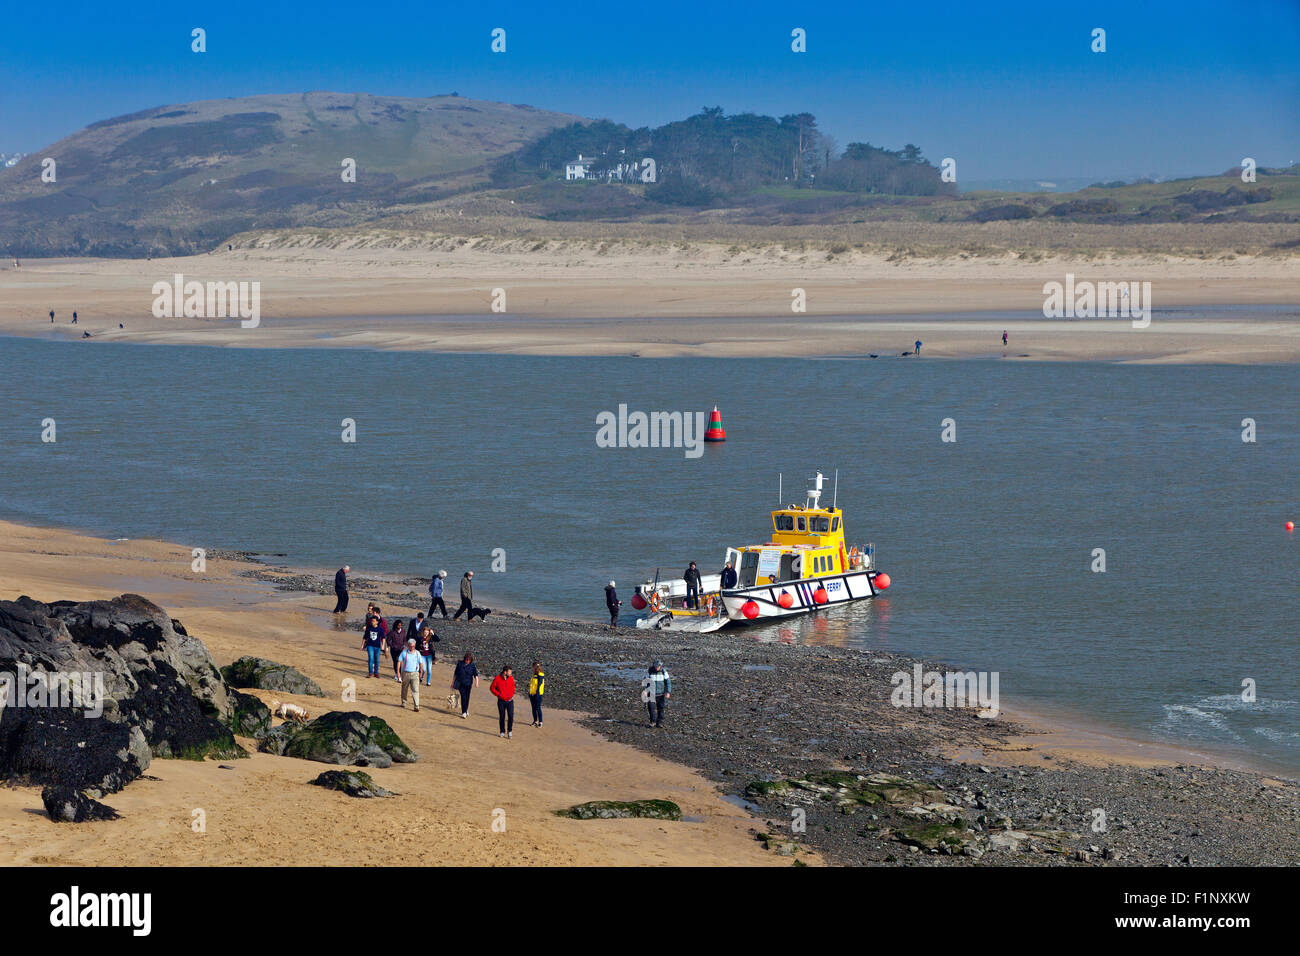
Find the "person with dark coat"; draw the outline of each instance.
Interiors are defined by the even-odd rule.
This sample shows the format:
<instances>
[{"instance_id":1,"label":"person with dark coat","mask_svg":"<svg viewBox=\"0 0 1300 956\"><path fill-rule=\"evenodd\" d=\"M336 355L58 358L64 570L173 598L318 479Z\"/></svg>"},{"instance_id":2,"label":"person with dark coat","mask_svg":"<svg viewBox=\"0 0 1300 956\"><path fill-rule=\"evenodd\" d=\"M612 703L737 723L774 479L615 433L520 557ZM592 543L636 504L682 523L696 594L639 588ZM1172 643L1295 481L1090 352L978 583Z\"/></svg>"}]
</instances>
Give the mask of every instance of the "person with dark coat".
<instances>
[{"instance_id":1,"label":"person with dark coat","mask_svg":"<svg viewBox=\"0 0 1300 956\"><path fill-rule=\"evenodd\" d=\"M470 695L473 688L477 686L478 677L473 655L467 652L462 659L456 666L451 687L458 692L459 696L462 718L467 718Z\"/></svg>"},{"instance_id":2,"label":"person with dark coat","mask_svg":"<svg viewBox=\"0 0 1300 956\"><path fill-rule=\"evenodd\" d=\"M396 620L388 634L387 639L388 646L394 670L394 680L401 681L401 673L399 665L399 658L406 648L407 636L404 632L404 623L400 620Z\"/></svg>"},{"instance_id":3,"label":"person with dark coat","mask_svg":"<svg viewBox=\"0 0 1300 956\"><path fill-rule=\"evenodd\" d=\"M467 570L463 576L460 585L461 604L452 619L457 621L461 614L470 612L469 620L473 620L472 585L473 571Z\"/></svg>"},{"instance_id":4,"label":"person with dark coat","mask_svg":"<svg viewBox=\"0 0 1300 956\"><path fill-rule=\"evenodd\" d=\"M642 682L644 689L642 699L648 704L650 726L662 728L666 702L671 696L671 678L661 660L656 660L650 667L646 677Z\"/></svg>"},{"instance_id":5,"label":"person with dark coat","mask_svg":"<svg viewBox=\"0 0 1300 956\"><path fill-rule=\"evenodd\" d=\"M611 580L605 588L605 595L607 608L610 614L610 627L617 627L619 615L619 609L622 603L618 598L615 588L615 581Z\"/></svg>"},{"instance_id":6,"label":"person with dark coat","mask_svg":"<svg viewBox=\"0 0 1300 956\"><path fill-rule=\"evenodd\" d=\"M686 608L699 609L699 593L701 576L696 564L693 560L684 574L686 586Z\"/></svg>"},{"instance_id":7,"label":"person with dark coat","mask_svg":"<svg viewBox=\"0 0 1300 956\"><path fill-rule=\"evenodd\" d=\"M429 592L431 599L428 616L431 620L436 609L440 610L443 618L448 618L448 612L443 598L444 590L443 581L447 575L446 570L440 570L432 577L429 587Z\"/></svg>"},{"instance_id":8,"label":"person with dark coat","mask_svg":"<svg viewBox=\"0 0 1300 956\"><path fill-rule=\"evenodd\" d=\"M738 575L731 562L727 562L720 576L720 588L724 590L735 588L738 580Z\"/></svg>"},{"instance_id":9,"label":"person with dark coat","mask_svg":"<svg viewBox=\"0 0 1300 956\"><path fill-rule=\"evenodd\" d=\"M345 565L336 572L334 586L337 599L336 606L332 613L345 613L347 608L349 599L347 585L347 574L350 570L350 566Z\"/></svg>"}]
</instances>

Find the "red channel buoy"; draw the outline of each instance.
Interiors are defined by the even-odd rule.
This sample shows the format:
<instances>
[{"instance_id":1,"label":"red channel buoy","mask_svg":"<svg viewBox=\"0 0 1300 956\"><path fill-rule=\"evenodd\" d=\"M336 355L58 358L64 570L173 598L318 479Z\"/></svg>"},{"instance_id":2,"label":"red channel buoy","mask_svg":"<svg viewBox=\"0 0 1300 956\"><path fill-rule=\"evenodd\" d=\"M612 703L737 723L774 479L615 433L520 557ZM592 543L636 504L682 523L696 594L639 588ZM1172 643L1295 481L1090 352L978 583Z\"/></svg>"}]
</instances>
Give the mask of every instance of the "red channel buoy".
<instances>
[{"instance_id":1,"label":"red channel buoy","mask_svg":"<svg viewBox=\"0 0 1300 956\"><path fill-rule=\"evenodd\" d=\"M829 596L825 588L820 586L817 590L813 592L813 601L818 604L823 604L827 603Z\"/></svg>"},{"instance_id":2,"label":"red channel buoy","mask_svg":"<svg viewBox=\"0 0 1300 956\"><path fill-rule=\"evenodd\" d=\"M711 413L710 420L704 436L704 441L709 442L724 442L726 439L726 435L722 425L720 412L716 405Z\"/></svg>"},{"instance_id":3,"label":"red channel buoy","mask_svg":"<svg viewBox=\"0 0 1300 956\"><path fill-rule=\"evenodd\" d=\"M891 579L887 573L882 572L877 574L874 580L875 587L879 590L884 590L890 587L891 583Z\"/></svg>"},{"instance_id":4,"label":"red channel buoy","mask_svg":"<svg viewBox=\"0 0 1300 956\"><path fill-rule=\"evenodd\" d=\"M631 601L633 608L639 611L644 609L648 606L646 601L638 591L633 596Z\"/></svg>"},{"instance_id":5,"label":"red channel buoy","mask_svg":"<svg viewBox=\"0 0 1300 956\"><path fill-rule=\"evenodd\" d=\"M783 591L776 600L779 606L785 609L791 608L793 604L793 598L787 591Z\"/></svg>"},{"instance_id":6,"label":"red channel buoy","mask_svg":"<svg viewBox=\"0 0 1300 956\"><path fill-rule=\"evenodd\" d=\"M759 607L757 603L749 599L742 605L740 610L744 617L751 620L755 618L759 615Z\"/></svg>"}]
</instances>

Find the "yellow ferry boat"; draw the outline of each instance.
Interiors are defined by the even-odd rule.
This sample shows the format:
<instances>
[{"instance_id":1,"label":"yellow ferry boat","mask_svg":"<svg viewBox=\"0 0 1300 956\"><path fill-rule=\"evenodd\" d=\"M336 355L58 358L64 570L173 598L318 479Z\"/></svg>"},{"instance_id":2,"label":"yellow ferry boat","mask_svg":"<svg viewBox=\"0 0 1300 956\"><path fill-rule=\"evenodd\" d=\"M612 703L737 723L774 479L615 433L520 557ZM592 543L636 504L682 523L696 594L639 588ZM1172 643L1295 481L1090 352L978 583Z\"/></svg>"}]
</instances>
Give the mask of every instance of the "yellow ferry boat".
<instances>
[{"instance_id":1,"label":"yellow ferry boat","mask_svg":"<svg viewBox=\"0 0 1300 956\"><path fill-rule=\"evenodd\" d=\"M728 624L754 623L805 613L873 597L890 586L889 575L874 568L873 548L847 545L842 513L835 504L828 508L820 504L825 476L818 472L803 506L788 505L771 512L772 532L770 542L727 549L725 561L735 572L735 581L723 581L721 572L701 575L698 598L691 607L685 579L649 580L636 589L633 607L643 612L636 626L711 632Z\"/></svg>"}]
</instances>

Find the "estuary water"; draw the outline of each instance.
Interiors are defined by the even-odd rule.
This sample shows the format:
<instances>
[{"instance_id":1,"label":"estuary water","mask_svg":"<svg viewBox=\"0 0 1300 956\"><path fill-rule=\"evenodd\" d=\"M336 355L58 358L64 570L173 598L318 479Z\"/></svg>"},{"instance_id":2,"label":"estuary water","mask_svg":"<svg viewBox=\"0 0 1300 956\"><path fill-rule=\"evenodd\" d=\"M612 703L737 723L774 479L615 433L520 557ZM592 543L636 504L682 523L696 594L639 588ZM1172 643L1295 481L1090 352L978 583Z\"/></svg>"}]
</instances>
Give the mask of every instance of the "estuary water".
<instances>
[{"instance_id":1,"label":"estuary water","mask_svg":"<svg viewBox=\"0 0 1300 956\"><path fill-rule=\"evenodd\" d=\"M851 541L873 544L894 585L881 600L784 625L735 632L735 639L824 642L924 656L964 669L999 672L1002 699L1132 735L1218 750L1300 776L1300 545L1282 526L1299 518L1300 414L1295 367L1151 366L1000 361L572 358L386 353L344 349L256 350L0 339L0 349L0 514L12 520L74 528L109 537L155 537L193 546L285 554L289 564L422 576L446 567L451 592L464 568L476 569L476 603L593 620L603 616L603 584L614 577L627 607L634 585L656 571L677 576L690 560L717 571L726 545L766 541L781 473L786 502L802 502L807 477L839 471L838 499ZM599 447L597 415L629 411L721 412L729 440L702 449ZM57 442L41 441L44 419L55 419ZM1243 442L1243 419L1253 419L1256 441ZM355 442L343 441L344 418L355 422Z\"/></svg>"}]
</instances>

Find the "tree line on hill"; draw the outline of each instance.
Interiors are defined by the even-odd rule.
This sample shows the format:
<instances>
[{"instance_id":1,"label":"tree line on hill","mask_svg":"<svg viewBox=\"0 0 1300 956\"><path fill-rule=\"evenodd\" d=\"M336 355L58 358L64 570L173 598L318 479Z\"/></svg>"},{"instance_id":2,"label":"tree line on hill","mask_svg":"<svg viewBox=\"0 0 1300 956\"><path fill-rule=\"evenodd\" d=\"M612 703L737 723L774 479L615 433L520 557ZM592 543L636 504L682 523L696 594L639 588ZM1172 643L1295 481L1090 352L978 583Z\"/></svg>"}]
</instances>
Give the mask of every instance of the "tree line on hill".
<instances>
[{"instance_id":1,"label":"tree line on hill","mask_svg":"<svg viewBox=\"0 0 1300 956\"><path fill-rule=\"evenodd\" d=\"M841 152L833 139L818 129L815 116L806 112L778 118L748 113L726 115L721 107L706 107L699 114L655 128L633 128L606 120L578 122L553 130L494 163L491 174L494 186L516 187L565 176L565 164L579 157L596 157L587 168L589 178L639 181L647 159L654 160L654 184L647 186L647 196L662 202L684 205L704 205L716 198L741 194L762 186L779 185L872 194L911 196L956 195L955 184L941 182L940 171L911 143L896 151L862 143L851 143Z\"/></svg>"}]
</instances>

